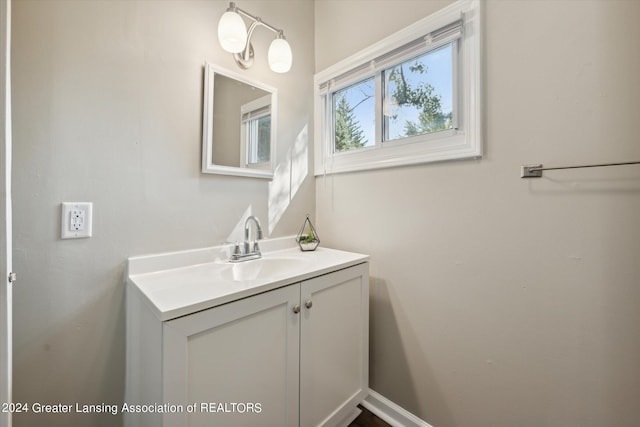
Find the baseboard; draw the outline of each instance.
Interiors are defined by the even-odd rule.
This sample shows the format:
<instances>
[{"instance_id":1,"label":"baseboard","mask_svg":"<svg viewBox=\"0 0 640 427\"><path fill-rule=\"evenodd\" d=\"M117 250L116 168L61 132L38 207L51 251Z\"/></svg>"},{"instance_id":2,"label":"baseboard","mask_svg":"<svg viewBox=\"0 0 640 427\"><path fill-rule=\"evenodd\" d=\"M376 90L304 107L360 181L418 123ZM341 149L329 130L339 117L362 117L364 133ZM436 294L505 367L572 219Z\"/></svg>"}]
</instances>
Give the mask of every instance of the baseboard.
<instances>
[{"instance_id":1,"label":"baseboard","mask_svg":"<svg viewBox=\"0 0 640 427\"><path fill-rule=\"evenodd\" d=\"M356 407L353 411L348 414L343 421L337 424L338 427L348 427L362 412L361 408Z\"/></svg>"},{"instance_id":2,"label":"baseboard","mask_svg":"<svg viewBox=\"0 0 640 427\"><path fill-rule=\"evenodd\" d=\"M364 407L393 427L434 427L411 413L383 396L371 389L369 389L369 393L362 403Z\"/></svg>"}]
</instances>

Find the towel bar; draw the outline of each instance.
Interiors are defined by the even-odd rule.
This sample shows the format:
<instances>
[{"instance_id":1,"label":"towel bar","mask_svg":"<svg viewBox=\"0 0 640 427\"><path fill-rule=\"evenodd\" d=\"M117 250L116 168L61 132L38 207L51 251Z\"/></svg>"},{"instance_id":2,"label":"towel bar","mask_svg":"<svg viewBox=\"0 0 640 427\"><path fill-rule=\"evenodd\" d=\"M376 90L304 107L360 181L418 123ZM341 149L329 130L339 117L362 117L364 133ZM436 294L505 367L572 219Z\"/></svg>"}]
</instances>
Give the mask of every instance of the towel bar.
<instances>
[{"instance_id":1,"label":"towel bar","mask_svg":"<svg viewBox=\"0 0 640 427\"><path fill-rule=\"evenodd\" d=\"M640 161L629 161L631 162L608 163L599 164L583 165L568 166L548 167L544 168L542 164L532 165L525 165L521 166L521 178L537 178L542 177L542 172L546 170L554 170L569 169L586 168L599 167L616 166L627 165L640 164Z\"/></svg>"}]
</instances>

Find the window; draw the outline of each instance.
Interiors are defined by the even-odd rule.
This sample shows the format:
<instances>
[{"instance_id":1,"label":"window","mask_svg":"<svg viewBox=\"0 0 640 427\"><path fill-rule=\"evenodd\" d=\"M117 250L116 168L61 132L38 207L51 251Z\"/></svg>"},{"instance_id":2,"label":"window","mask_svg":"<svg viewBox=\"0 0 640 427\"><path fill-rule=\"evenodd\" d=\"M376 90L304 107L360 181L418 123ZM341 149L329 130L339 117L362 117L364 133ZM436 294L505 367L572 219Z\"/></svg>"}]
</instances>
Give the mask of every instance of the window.
<instances>
[{"instance_id":1,"label":"window","mask_svg":"<svg viewBox=\"0 0 640 427\"><path fill-rule=\"evenodd\" d=\"M333 144L335 153L374 145L375 122L374 85L374 80L371 78L335 92L332 94L333 106L333 121L334 133Z\"/></svg>"},{"instance_id":2,"label":"window","mask_svg":"<svg viewBox=\"0 0 640 427\"><path fill-rule=\"evenodd\" d=\"M392 67L383 71L384 91L384 136L383 141L389 141L446 130L453 128L453 53L456 47L452 42L444 46Z\"/></svg>"},{"instance_id":3,"label":"window","mask_svg":"<svg viewBox=\"0 0 640 427\"><path fill-rule=\"evenodd\" d=\"M266 96L241 106L242 121L241 122L241 138L242 142L241 157L241 164L243 167L256 168L270 168L271 146L271 95Z\"/></svg>"},{"instance_id":4,"label":"window","mask_svg":"<svg viewBox=\"0 0 640 427\"><path fill-rule=\"evenodd\" d=\"M261 117L248 120L243 124L246 126L246 132L247 136L246 143L248 147L247 165L253 165L268 162L270 161L270 125L271 119L269 114Z\"/></svg>"},{"instance_id":5,"label":"window","mask_svg":"<svg viewBox=\"0 0 640 427\"><path fill-rule=\"evenodd\" d=\"M480 85L479 0L461 0L320 73L315 76L316 100L316 175L465 158L476 158L481 155L480 130Z\"/></svg>"}]
</instances>

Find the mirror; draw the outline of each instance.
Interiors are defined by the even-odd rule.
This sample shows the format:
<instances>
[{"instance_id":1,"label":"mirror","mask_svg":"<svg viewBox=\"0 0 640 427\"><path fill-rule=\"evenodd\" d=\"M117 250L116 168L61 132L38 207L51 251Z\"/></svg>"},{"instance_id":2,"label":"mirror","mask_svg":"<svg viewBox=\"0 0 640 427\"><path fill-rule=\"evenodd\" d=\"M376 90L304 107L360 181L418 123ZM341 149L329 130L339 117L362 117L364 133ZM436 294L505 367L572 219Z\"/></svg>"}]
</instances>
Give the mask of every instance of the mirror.
<instances>
[{"instance_id":1,"label":"mirror","mask_svg":"<svg viewBox=\"0 0 640 427\"><path fill-rule=\"evenodd\" d=\"M276 136L277 97L275 89L266 85L248 80L242 75L205 63L204 78L202 173L208 173L273 179L273 167L275 156Z\"/></svg>"}]
</instances>

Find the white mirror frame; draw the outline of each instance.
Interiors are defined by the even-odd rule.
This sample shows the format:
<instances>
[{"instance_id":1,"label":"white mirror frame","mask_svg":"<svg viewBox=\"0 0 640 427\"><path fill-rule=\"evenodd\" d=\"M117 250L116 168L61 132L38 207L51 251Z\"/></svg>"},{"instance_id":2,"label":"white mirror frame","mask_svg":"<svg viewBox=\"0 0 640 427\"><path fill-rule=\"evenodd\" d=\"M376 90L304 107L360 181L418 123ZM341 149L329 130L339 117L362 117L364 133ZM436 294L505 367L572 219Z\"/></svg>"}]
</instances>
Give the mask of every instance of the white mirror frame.
<instances>
[{"instance_id":1,"label":"white mirror frame","mask_svg":"<svg viewBox=\"0 0 640 427\"><path fill-rule=\"evenodd\" d=\"M204 86L203 109L202 173L227 175L268 179L272 179L276 156L277 104L277 90L273 87L257 82L248 79L239 73L224 69L205 62L204 67ZM214 100L214 80L215 74L220 74L226 76L271 93L272 98L271 117L271 150L270 155L271 169L266 169L247 168L218 165L214 163L213 154L213 122Z\"/></svg>"}]
</instances>

